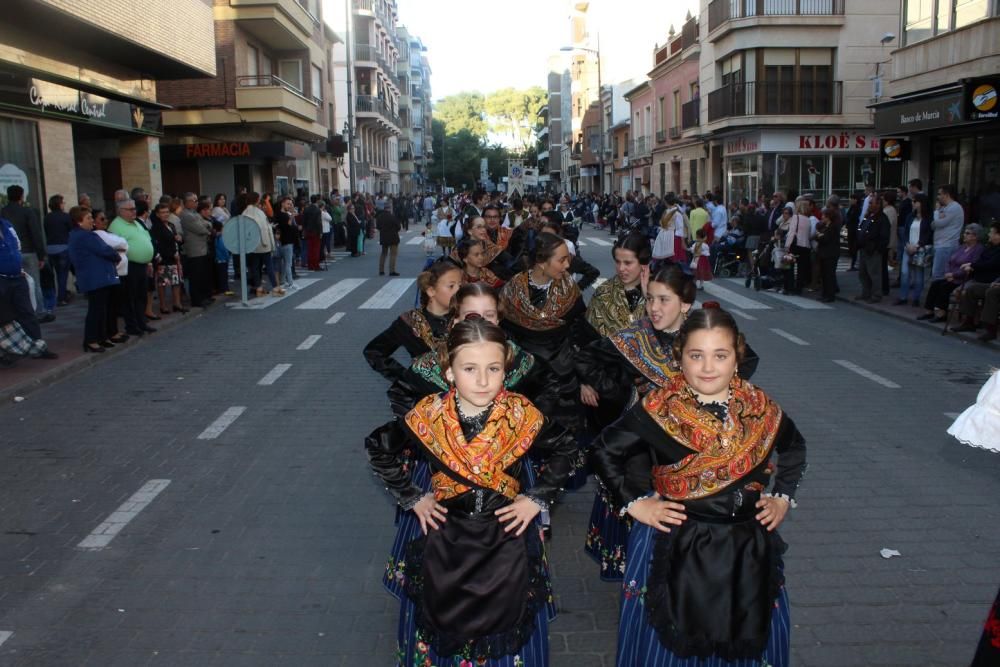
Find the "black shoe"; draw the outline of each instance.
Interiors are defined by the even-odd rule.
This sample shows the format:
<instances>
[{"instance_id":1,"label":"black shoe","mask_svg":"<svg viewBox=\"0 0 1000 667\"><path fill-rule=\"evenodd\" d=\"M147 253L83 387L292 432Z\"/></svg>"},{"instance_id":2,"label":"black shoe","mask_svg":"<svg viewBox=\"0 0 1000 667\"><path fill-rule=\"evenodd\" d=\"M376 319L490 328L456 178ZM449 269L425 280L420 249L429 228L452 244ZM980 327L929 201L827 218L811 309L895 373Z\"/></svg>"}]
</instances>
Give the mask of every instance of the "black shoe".
<instances>
[{"instance_id":1,"label":"black shoe","mask_svg":"<svg viewBox=\"0 0 1000 667\"><path fill-rule=\"evenodd\" d=\"M906 305L907 301L904 299L898 299L893 302L893 305L897 306Z\"/></svg>"},{"instance_id":2,"label":"black shoe","mask_svg":"<svg viewBox=\"0 0 1000 667\"><path fill-rule=\"evenodd\" d=\"M108 340L106 340L99 343L99 345L103 348L107 349L115 347L115 345L112 341Z\"/></svg>"},{"instance_id":3,"label":"black shoe","mask_svg":"<svg viewBox=\"0 0 1000 667\"><path fill-rule=\"evenodd\" d=\"M129 335L124 333L120 333L115 335L108 339L111 342L115 344L122 344L128 341Z\"/></svg>"},{"instance_id":4,"label":"black shoe","mask_svg":"<svg viewBox=\"0 0 1000 667\"><path fill-rule=\"evenodd\" d=\"M38 355L34 357L34 359L43 360L53 360L58 358L58 354L47 349L45 351Z\"/></svg>"},{"instance_id":5,"label":"black shoe","mask_svg":"<svg viewBox=\"0 0 1000 667\"><path fill-rule=\"evenodd\" d=\"M51 313L46 313L38 318L38 322L42 324L49 323L55 321L56 317Z\"/></svg>"},{"instance_id":6,"label":"black shoe","mask_svg":"<svg viewBox=\"0 0 1000 667\"><path fill-rule=\"evenodd\" d=\"M87 344L83 344L83 351L86 353L105 353L105 347L101 346L99 343L97 347L92 347Z\"/></svg>"},{"instance_id":7,"label":"black shoe","mask_svg":"<svg viewBox=\"0 0 1000 667\"><path fill-rule=\"evenodd\" d=\"M935 315L932 311L931 313L926 313L916 317L916 320L920 321L924 321L931 320L935 319Z\"/></svg>"},{"instance_id":8,"label":"black shoe","mask_svg":"<svg viewBox=\"0 0 1000 667\"><path fill-rule=\"evenodd\" d=\"M947 321L947 317L934 317L929 321L932 323L943 323Z\"/></svg>"},{"instance_id":9,"label":"black shoe","mask_svg":"<svg viewBox=\"0 0 1000 667\"><path fill-rule=\"evenodd\" d=\"M957 333L968 332L976 332L976 325L969 323L962 323L961 325L951 330Z\"/></svg>"},{"instance_id":10,"label":"black shoe","mask_svg":"<svg viewBox=\"0 0 1000 667\"><path fill-rule=\"evenodd\" d=\"M14 357L4 354L0 355L0 368L7 368L12 367L16 363L16 359Z\"/></svg>"},{"instance_id":11,"label":"black shoe","mask_svg":"<svg viewBox=\"0 0 1000 667\"><path fill-rule=\"evenodd\" d=\"M146 333L153 333L157 331L157 329L149 326L148 325L143 328L143 332Z\"/></svg>"},{"instance_id":12,"label":"black shoe","mask_svg":"<svg viewBox=\"0 0 1000 667\"><path fill-rule=\"evenodd\" d=\"M384 276L385 274L385 272L384 271L380 271L379 274L380 276Z\"/></svg>"},{"instance_id":13,"label":"black shoe","mask_svg":"<svg viewBox=\"0 0 1000 667\"><path fill-rule=\"evenodd\" d=\"M395 276L397 277L401 275L397 272L390 272L389 275L391 276Z\"/></svg>"},{"instance_id":14,"label":"black shoe","mask_svg":"<svg viewBox=\"0 0 1000 667\"><path fill-rule=\"evenodd\" d=\"M836 299L831 297L823 297L819 299L820 302L827 303L832 303L836 301Z\"/></svg>"}]
</instances>

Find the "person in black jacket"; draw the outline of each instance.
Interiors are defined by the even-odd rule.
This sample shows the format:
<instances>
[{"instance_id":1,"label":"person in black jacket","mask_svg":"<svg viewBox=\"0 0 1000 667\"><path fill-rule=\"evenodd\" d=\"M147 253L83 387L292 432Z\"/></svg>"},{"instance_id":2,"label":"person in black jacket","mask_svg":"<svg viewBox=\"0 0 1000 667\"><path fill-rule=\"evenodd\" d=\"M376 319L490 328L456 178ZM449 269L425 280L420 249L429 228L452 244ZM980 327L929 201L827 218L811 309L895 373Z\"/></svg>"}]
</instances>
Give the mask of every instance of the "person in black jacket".
<instances>
[{"instance_id":1,"label":"person in black jacket","mask_svg":"<svg viewBox=\"0 0 1000 667\"><path fill-rule=\"evenodd\" d=\"M46 309L52 311L58 300L58 305L68 305L68 300L67 284L69 271L68 245L70 232L73 228L73 223L69 215L65 210L63 195L56 194L49 198L49 211L46 215L43 223L47 244L46 252L49 258L49 266L55 272L56 280L56 290L44 290L46 299Z\"/></svg>"},{"instance_id":2,"label":"person in black jacket","mask_svg":"<svg viewBox=\"0 0 1000 667\"><path fill-rule=\"evenodd\" d=\"M24 189L18 185L12 185L7 188L8 204L0 212L0 216L8 220L11 224L20 241L21 246L22 268L33 280L36 299L36 314L40 323L54 322L55 317L51 312L46 310L44 296L42 292L40 271L47 266L47 243L43 226L37 211L24 203Z\"/></svg>"},{"instance_id":3,"label":"person in black jacket","mask_svg":"<svg viewBox=\"0 0 1000 667\"><path fill-rule=\"evenodd\" d=\"M400 223L388 206L376 213L376 224L379 234L381 249L379 260L379 276L385 275L385 261L388 254L390 276L400 276L396 271L396 263L400 239Z\"/></svg>"},{"instance_id":4,"label":"person in black jacket","mask_svg":"<svg viewBox=\"0 0 1000 667\"><path fill-rule=\"evenodd\" d=\"M883 200L879 197L874 197L865 217L861 220L857 233L857 243L861 253L859 276L863 292L854 299L875 304L881 300L881 292L873 293L873 287L876 280L880 278L882 269L882 258L888 246L891 229L890 222L882 210Z\"/></svg>"},{"instance_id":5,"label":"person in black jacket","mask_svg":"<svg viewBox=\"0 0 1000 667\"><path fill-rule=\"evenodd\" d=\"M861 216L864 194L860 192L856 192L849 195L850 203L846 215L848 253L850 256L851 263L848 271L857 271L858 248L857 239L857 233L861 220Z\"/></svg>"},{"instance_id":6,"label":"person in black jacket","mask_svg":"<svg viewBox=\"0 0 1000 667\"><path fill-rule=\"evenodd\" d=\"M579 255L579 250L575 249L571 256L569 271L569 275L580 275L577 285L581 291L586 289L594 283L600 275L600 270L587 262ZM564 226L551 220L551 214L558 215L558 212L549 212L543 215L543 220L548 220L541 227L539 233L550 233L563 238L568 243L573 243L564 238L562 234Z\"/></svg>"},{"instance_id":7,"label":"person in black jacket","mask_svg":"<svg viewBox=\"0 0 1000 667\"><path fill-rule=\"evenodd\" d=\"M322 235L322 212L318 205L320 195L313 195L308 206L303 210L302 221L303 230L307 245L307 261L308 269L312 271L320 271L320 255Z\"/></svg>"},{"instance_id":8,"label":"person in black jacket","mask_svg":"<svg viewBox=\"0 0 1000 667\"><path fill-rule=\"evenodd\" d=\"M817 256L820 267L821 296L820 302L835 302L835 294L839 290L836 277L836 269L840 254L840 231L842 226L839 208L829 207L823 211L821 222L817 227Z\"/></svg>"}]
</instances>

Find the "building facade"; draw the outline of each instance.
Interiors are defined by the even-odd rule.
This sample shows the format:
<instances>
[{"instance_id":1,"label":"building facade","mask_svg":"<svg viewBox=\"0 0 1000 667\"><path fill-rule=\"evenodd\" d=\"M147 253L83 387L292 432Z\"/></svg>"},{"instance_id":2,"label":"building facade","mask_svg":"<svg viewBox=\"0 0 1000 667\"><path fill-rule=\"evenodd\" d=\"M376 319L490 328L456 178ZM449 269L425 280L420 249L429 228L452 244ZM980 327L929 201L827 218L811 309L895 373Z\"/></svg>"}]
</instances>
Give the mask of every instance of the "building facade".
<instances>
[{"instance_id":1,"label":"building facade","mask_svg":"<svg viewBox=\"0 0 1000 667\"><path fill-rule=\"evenodd\" d=\"M644 194L650 194L653 133L653 108L654 90L649 80L644 80L624 95L630 104L631 122L631 144L629 155L630 180L633 190L640 191Z\"/></svg>"},{"instance_id":2,"label":"building facade","mask_svg":"<svg viewBox=\"0 0 1000 667\"><path fill-rule=\"evenodd\" d=\"M726 0L700 0L700 127L705 146L705 187L722 192L728 202L778 190L793 194L810 192L820 199L832 194L844 196L867 185L898 184L902 178L900 165L881 163L869 105L872 88L871 77L884 55L881 38L898 27L899 0L760 0L738 4Z\"/></svg>"},{"instance_id":3,"label":"building facade","mask_svg":"<svg viewBox=\"0 0 1000 667\"><path fill-rule=\"evenodd\" d=\"M262 193L286 194L328 192L340 183L335 158L328 151L328 140L333 138L334 105L331 48L335 35L323 22L319 0L213 0L214 34L219 67L218 77L210 80L186 80L161 82L161 99L173 108L164 112L163 179L166 192L234 193L243 188Z\"/></svg>"},{"instance_id":4,"label":"building facade","mask_svg":"<svg viewBox=\"0 0 1000 667\"><path fill-rule=\"evenodd\" d=\"M47 198L61 193L71 205L81 193L90 194L94 207L110 207L115 189L141 187L156 196L162 194L161 157L164 111L157 96L163 83L172 79L206 80L217 73L211 0L177 0L168 4L153 0L133 0L125 11L114 1L73 2L66 0L10 0L4 4L5 16L0 25L0 197L5 197L6 187L15 184L25 187L27 204L44 210ZM53 39L53 35L72 35L72 39Z\"/></svg>"},{"instance_id":5,"label":"building facade","mask_svg":"<svg viewBox=\"0 0 1000 667\"><path fill-rule=\"evenodd\" d=\"M900 37L891 42L893 47L881 91L884 95L873 104L876 129L881 140L880 160L885 164L893 162L905 168L905 178L922 178L928 193L945 184L954 184L971 220L987 222L1000 213L992 206L981 206L981 199L989 193L995 199L1000 178L1000 102L997 98L1000 87L1000 3L993 1L931 0L920 2L898 2L899 22L893 32Z\"/></svg>"}]
</instances>

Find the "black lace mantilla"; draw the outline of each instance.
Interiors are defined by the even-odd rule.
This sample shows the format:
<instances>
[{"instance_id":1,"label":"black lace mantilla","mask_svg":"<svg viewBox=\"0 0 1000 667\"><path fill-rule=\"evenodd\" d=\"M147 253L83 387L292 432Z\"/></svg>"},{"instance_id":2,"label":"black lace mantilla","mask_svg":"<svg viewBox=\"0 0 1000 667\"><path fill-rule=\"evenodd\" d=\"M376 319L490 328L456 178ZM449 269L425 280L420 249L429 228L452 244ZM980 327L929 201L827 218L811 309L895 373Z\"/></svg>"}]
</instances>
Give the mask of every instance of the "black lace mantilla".
<instances>
[{"instance_id":1,"label":"black lace mantilla","mask_svg":"<svg viewBox=\"0 0 1000 667\"><path fill-rule=\"evenodd\" d=\"M412 541L407 547L405 572L406 594L415 606L415 623L421 635L439 657L469 656L473 659L497 659L516 654L530 641L533 634L537 616L544 609L549 595L542 550L542 544L536 530L531 525L525 533L526 548L528 557L528 583L527 596L519 619L511 629L488 636L472 638L456 636L434 630L427 625L423 602L423 571L425 536Z\"/></svg>"}]
</instances>

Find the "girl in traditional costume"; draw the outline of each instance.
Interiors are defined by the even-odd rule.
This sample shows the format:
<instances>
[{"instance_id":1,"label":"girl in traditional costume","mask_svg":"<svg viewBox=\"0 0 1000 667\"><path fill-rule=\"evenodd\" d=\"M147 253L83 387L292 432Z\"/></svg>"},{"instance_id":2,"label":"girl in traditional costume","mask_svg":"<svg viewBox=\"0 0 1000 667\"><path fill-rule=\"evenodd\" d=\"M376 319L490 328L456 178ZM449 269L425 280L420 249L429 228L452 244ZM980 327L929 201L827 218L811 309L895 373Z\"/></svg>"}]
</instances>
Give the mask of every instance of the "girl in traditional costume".
<instances>
[{"instance_id":1,"label":"girl in traditional costume","mask_svg":"<svg viewBox=\"0 0 1000 667\"><path fill-rule=\"evenodd\" d=\"M489 238L487 231L487 223L482 217L477 216L470 219L468 223L468 233L461 241L468 239L480 242L483 247L483 265L493 274L505 282L515 274L510 268L513 263L512 257L499 245ZM452 260L461 261L457 246L451 253Z\"/></svg>"},{"instance_id":2,"label":"girl in traditional costume","mask_svg":"<svg viewBox=\"0 0 1000 667\"><path fill-rule=\"evenodd\" d=\"M369 342L364 349L365 358L373 369L392 382L405 372L406 368L391 356L400 348L405 348L412 358L429 351L445 341L448 330L451 299L462 282L462 268L449 258L440 258L418 276L417 282L420 293L420 307L403 313L385 330Z\"/></svg>"},{"instance_id":3,"label":"girl in traditional costume","mask_svg":"<svg viewBox=\"0 0 1000 667\"><path fill-rule=\"evenodd\" d=\"M495 289L502 287L505 281L499 278L488 266L486 251L487 247L485 242L467 237L460 241L456 249L457 259L463 264L463 283L483 283Z\"/></svg>"},{"instance_id":4,"label":"girl in traditional costume","mask_svg":"<svg viewBox=\"0 0 1000 667\"><path fill-rule=\"evenodd\" d=\"M621 512L633 518L623 589L617 660L619 667L720 665L748 667L764 664L780 666L789 664L789 618L782 559L785 546L775 531L790 507L806 465L805 443L791 419L762 391L738 376L737 369L746 348L733 317L718 309L703 309L690 314L674 340L673 353L682 371L663 387L655 388L621 418L602 432L592 453L593 466ZM635 475L634 462L645 462L645 476Z\"/></svg>"},{"instance_id":5,"label":"girl in traditional costume","mask_svg":"<svg viewBox=\"0 0 1000 667\"><path fill-rule=\"evenodd\" d=\"M401 600L397 665L454 666L465 662L496 667L548 666L548 624L554 612L537 517L554 499L569 475L575 444L567 430L547 420L527 399L502 387L511 352L502 329L481 319L458 322L449 335L446 376L453 388L424 398L404 417L377 430L365 440L371 466L403 510L414 515L424 535L408 542L405 562L396 563L393 585ZM424 484L418 483L419 471L405 467L402 452L409 447L420 449ZM524 457L533 451L545 460L544 470L535 478Z\"/></svg>"}]
</instances>

